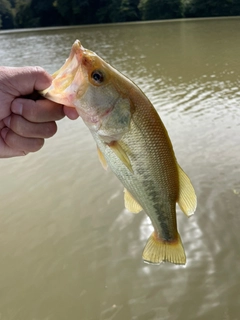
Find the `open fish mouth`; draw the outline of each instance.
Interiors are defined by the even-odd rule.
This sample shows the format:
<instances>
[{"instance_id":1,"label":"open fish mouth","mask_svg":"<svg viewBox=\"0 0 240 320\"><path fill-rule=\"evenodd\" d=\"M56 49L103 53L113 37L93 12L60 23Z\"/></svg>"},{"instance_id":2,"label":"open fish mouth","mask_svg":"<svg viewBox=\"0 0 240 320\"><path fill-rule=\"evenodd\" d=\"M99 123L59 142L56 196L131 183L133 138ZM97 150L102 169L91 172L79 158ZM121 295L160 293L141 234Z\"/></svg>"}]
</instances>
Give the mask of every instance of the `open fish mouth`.
<instances>
[{"instance_id":1,"label":"open fish mouth","mask_svg":"<svg viewBox=\"0 0 240 320\"><path fill-rule=\"evenodd\" d=\"M144 94L134 83L92 51L84 48L77 39L72 46L70 55L61 68L52 75L53 80L51 86L45 90L41 91L42 95L51 100L75 108L91 132L97 144L99 159L105 169L109 166L125 187L124 198L125 206L129 211L136 213L144 209L152 222L154 231L148 240L142 255L144 261L153 264L159 264L163 261L179 264L186 264L186 257L180 236L177 230L176 201L184 213L188 216L194 213L197 203L196 194L189 178L178 164L174 152L168 133L157 112L149 100Z\"/></svg>"},{"instance_id":2,"label":"open fish mouth","mask_svg":"<svg viewBox=\"0 0 240 320\"><path fill-rule=\"evenodd\" d=\"M40 94L46 98L55 102L71 107L75 107L73 103L77 96L81 96L85 92L86 88L85 82L84 80L86 76L84 71L82 67L82 63L84 52L86 49L82 46L80 41L76 40L72 46L70 54L68 58L61 68L55 72L52 76L53 80L51 86L44 90L40 91Z\"/></svg>"}]
</instances>

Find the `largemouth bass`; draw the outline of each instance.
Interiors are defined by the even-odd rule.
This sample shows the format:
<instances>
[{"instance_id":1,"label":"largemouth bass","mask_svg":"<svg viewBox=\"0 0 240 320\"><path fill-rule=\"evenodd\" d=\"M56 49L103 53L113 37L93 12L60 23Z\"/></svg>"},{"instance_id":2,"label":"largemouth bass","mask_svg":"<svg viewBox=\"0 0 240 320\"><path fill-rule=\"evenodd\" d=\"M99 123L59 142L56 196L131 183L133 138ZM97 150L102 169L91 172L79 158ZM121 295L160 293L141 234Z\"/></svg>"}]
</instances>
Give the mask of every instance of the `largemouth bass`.
<instances>
[{"instance_id":1,"label":"largemouth bass","mask_svg":"<svg viewBox=\"0 0 240 320\"><path fill-rule=\"evenodd\" d=\"M53 74L53 80L52 85L41 93L48 99L76 109L89 129L96 142L100 161L105 169L108 165L125 187L124 192L125 206L130 211L136 213L143 209L149 217L154 228L154 232L148 240L143 253L143 260L148 263L157 264L166 261L177 264L186 264L186 258L180 236L177 229L176 210L176 203L178 203L182 211L188 216L192 215L196 208L196 196L192 185L188 177L180 167L177 162L169 136L157 112L151 103L141 90L130 80L102 59L95 53L83 47L78 39L72 47L69 57L61 68Z\"/></svg>"}]
</instances>

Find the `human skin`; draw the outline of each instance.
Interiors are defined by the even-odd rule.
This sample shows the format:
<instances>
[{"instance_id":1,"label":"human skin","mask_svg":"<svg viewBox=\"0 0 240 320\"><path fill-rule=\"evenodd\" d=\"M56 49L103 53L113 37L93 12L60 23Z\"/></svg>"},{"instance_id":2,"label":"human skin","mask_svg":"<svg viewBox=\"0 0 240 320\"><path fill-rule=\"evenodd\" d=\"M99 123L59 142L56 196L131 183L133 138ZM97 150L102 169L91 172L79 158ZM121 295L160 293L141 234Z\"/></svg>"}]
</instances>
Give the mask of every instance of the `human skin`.
<instances>
[{"instance_id":1,"label":"human skin","mask_svg":"<svg viewBox=\"0 0 240 320\"><path fill-rule=\"evenodd\" d=\"M79 117L74 108L70 108L45 99L37 98L37 100L26 97L39 90L43 90L49 86L52 81L51 77L45 70L40 67L4 67L0 66L0 158L6 158L25 155L31 152L35 152L41 149L46 138L50 138L56 133L57 129L56 121L62 119L66 115L71 121Z\"/></svg>"}]
</instances>

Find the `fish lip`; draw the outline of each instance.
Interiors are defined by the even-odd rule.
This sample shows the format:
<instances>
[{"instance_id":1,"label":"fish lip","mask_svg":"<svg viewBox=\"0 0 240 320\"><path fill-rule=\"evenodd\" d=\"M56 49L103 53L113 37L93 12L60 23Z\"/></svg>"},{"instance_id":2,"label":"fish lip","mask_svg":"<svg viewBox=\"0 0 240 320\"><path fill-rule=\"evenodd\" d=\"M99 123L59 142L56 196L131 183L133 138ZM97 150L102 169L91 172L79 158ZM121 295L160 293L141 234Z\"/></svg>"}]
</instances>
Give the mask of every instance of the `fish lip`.
<instances>
[{"instance_id":1,"label":"fish lip","mask_svg":"<svg viewBox=\"0 0 240 320\"><path fill-rule=\"evenodd\" d=\"M80 40L77 39L73 44L71 50L69 57L67 60L70 59L71 61L74 56L76 56L77 57L79 62L81 62L83 56L83 52L86 50L82 45L80 41Z\"/></svg>"},{"instance_id":2,"label":"fish lip","mask_svg":"<svg viewBox=\"0 0 240 320\"><path fill-rule=\"evenodd\" d=\"M75 78L77 74L83 74L83 69L82 65L86 65L85 57L84 59L85 54L89 55L93 58L96 54L89 50L84 48L78 38L73 44L69 55L65 62L52 76L52 82L51 86L44 90L40 91L40 94L44 96L44 97L57 103L76 108L83 121L94 127L94 131L98 131L101 127L106 118L112 111L116 102L117 101L113 101L111 107L100 114L96 114L89 112L87 112L78 105L74 103L75 98L79 93L76 88L70 95L68 87L73 85L74 81L76 85L76 81ZM83 92L87 88L83 87Z\"/></svg>"},{"instance_id":3,"label":"fish lip","mask_svg":"<svg viewBox=\"0 0 240 320\"><path fill-rule=\"evenodd\" d=\"M78 65L80 65L82 61L84 50L85 52L85 49L81 44L80 40L76 40L72 46L69 56L61 68L55 72L52 76L53 80L62 73L64 74L64 72L73 63L73 59L76 58ZM73 69L73 66L72 67Z\"/></svg>"},{"instance_id":4,"label":"fish lip","mask_svg":"<svg viewBox=\"0 0 240 320\"><path fill-rule=\"evenodd\" d=\"M55 102L71 107L76 107L71 103L72 97L76 95L78 91L74 91L72 95L69 95L69 92L67 91L69 84L73 84L76 74L80 73L79 72L79 66L81 66L84 54L85 48L81 44L80 40L76 40L73 44L69 55L62 67L55 72L52 76L52 84L46 89L38 92L46 98Z\"/></svg>"}]
</instances>

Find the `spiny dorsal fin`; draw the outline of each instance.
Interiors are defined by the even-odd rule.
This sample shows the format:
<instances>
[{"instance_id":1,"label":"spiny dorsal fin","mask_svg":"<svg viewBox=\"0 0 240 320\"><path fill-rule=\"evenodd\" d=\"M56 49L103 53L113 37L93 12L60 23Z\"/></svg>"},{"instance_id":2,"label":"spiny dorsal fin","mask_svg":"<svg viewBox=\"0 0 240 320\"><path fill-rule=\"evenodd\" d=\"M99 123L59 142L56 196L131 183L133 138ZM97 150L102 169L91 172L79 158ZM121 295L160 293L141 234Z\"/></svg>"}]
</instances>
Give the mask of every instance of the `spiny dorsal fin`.
<instances>
[{"instance_id":1,"label":"spiny dorsal fin","mask_svg":"<svg viewBox=\"0 0 240 320\"><path fill-rule=\"evenodd\" d=\"M138 213L143 210L141 206L138 203L132 196L126 188L124 188L124 196L125 208L129 211L133 213Z\"/></svg>"},{"instance_id":2,"label":"spiny dorsal fin","mask_svg":"<svg viewBox=\"0 0 240 320\"><path fill-rule=\"evenodd\" d=\"M176 264L184 265L186 262L186 257L183 246L181 240L179 233L176 241L173 242L165 241L161 239L157 236L156 232L153 232L153 233L148 240L143 252L142 259L143 257L144 262L152 264L157 264L157 265L164 261Z\"/></svg>"},{"instance_id":3,"label":"spiny dorsal fin","mask_svg":"<svg viewBox=\"0 0 240 320\"><path fill-rule=\"evenodd\" d=\"M108 167L108 165L105 158L103 154L97 145L97 151L99 160L102 165L102 166L106 171Z\"/></svg>"},{"instance_id":4,"label":"spiny dorsal fin","mask_svg":"<svg viewBox=\"0 0 240 320\"><path fill-rule=\"evenodd\" d=\"M178 164L179 182L179 194L178 201L177 201L181 209L187 216L191 216L195 211L197 206L197 200L195 192L190 180L186 174L181 168Z\"/></svg>"},{"instance_id":5,"label":"spiny dorsal fin","mask_svg":"<svg viewBox=\"0 0 240 320\"><path fill-rule=\"evenodd\" d=\"M126 153L119 143L116 141L109 143L108 145L115 154L128 169L133 173L133 171L131 163Z\"/></svg>"}]
</instances>

